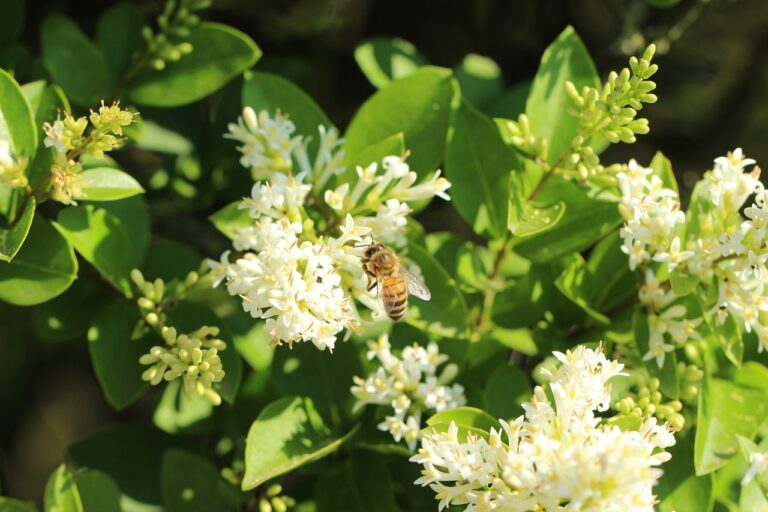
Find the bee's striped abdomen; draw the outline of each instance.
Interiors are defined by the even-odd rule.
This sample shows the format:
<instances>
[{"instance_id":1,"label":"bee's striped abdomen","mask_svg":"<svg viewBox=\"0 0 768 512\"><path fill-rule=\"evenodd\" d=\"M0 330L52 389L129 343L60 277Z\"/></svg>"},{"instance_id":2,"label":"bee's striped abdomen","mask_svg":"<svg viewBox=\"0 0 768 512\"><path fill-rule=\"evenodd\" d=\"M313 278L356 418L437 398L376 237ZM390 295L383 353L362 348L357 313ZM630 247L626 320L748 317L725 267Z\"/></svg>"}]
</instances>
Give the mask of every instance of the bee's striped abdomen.
<instances>
[{"instance_id":1,"label":"bee's striped abdomen","mask_svg":"<svg viewBox=\"0 0 768 512\"><path fill-rule=\"evenodd\" d=\"M392 320L398 320L403 317L406 311L408 294L407 289L407 284L401 276L397 275L393 275L382 278L378 285L382 287L381 294L382 301L385 311Z\"/></svg>"}]
</instances>

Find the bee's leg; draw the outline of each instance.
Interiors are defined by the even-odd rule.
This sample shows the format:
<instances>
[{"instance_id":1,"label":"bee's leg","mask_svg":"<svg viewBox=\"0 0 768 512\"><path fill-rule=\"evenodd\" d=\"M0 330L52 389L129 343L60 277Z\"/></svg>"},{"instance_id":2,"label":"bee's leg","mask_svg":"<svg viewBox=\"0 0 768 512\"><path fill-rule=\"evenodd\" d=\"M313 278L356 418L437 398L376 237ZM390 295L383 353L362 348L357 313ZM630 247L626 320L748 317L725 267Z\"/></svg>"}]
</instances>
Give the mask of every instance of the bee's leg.
<instances>
[{"instance_id":1,"label":"bee's leg","mask_svg":"<svg viewBox=\"0 0 768 512\"><path fill-rule=\"evenodd\" d=\"M368 282L366 291L370 291L374 288L375 288L377 284L377 280L370 275L368 275Z\"/></svg>"}]
</instances>

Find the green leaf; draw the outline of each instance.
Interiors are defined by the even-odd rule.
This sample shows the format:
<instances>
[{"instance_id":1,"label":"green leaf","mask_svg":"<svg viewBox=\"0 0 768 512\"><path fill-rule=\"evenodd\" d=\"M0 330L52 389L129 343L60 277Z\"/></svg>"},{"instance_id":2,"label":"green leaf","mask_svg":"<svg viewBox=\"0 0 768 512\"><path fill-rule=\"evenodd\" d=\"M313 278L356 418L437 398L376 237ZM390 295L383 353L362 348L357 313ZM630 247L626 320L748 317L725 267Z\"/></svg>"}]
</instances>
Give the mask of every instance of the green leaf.
<instances>
[{"instance_id":1,"label":"green leaf","mask_svg":"<svg viewBox=\"0 0 768 512\"><path fill-rule=\"evenodd\" d=\"M96 27L96 43L106 57L108 55L107 64L113 78L116 82L128 68L137 52L141 51L146 43L142 36L142 27L147 23L142 11L138 6L123 2L110 7L99 16Z\"/></svg>"},{"instance_id":2,"label":"green leaf","mask_svg":"<svg viewBox=\"0 0 768 512\"><path fill-rule=\"evenodd\" d=\"M409 42L399 38L376 37L366 41L356 47L354 57L360 69L373 86L379 89L384 87L392 81L410 75L420 67L427 64L426 58Z\"/></svg>"},{"instance_id":3,"label":"green leaf","mask_svg":"<svg viewBox=\"0 0 768 512\"><path fill-rule=\"evenodd\" d=\"M430 288L433 297L427 302L414 297L409 298L409 310L404 321L418 328L439 336L448 337L460 337L466 334L468 313L464 298L455 280L422 246L411 244L408 251L408 258L419 266L424 283Z\"/></svg>"},{"instance_id":4,"label":"green leaf","mask_svg":"<svg viewBox=\"0 0 768 512\"><path fill-rule=\"evenodd\" d=\"M436 169L443 158L445 147L445 138L449 126L451 109L455 107L459 97L458 88L452 78L450 70L429 66L425 66L408 76L392 82L368 99L357 112L350 123L345 136L346 140L345 151L351 156L388 137L403 132L406 146L412 152L408 162L413 170L423 178Z\"/></svg>"},{"instance_id":5,"label":"green leaf","mask_svg":"<svg viewBox=\"0 0 768 512\"><path fill-rule=\"evenodd\" d=\"M521 163L512 149L505 144L492 120L464 101L455 114L446 151L446 176L453 185L450 191L454 205L462 216L473 228L476 233L495 238L503 236L507 229L508 217L507 205L508 199L508 187L510 172L521 168Z\"/></svg>"},{"instance_id":6,"label":"green leaf","mask_svg":"<svg viewBox=\"0 0 768 512\"><path fill-rule=\"evenodd\" d=\"M484 111L495 99L501 95L503 88L503 82L501 70L497 63L491 58L471 53L466 55L455 71L455 76L460 86L462 95L470 104Z\"/></svg>"},{"instance_id":7,"label":"green leaf","mask_svg":"<svg viewBox=\"0 0 768 512\"><path fill-rule=\"evenodd\" d=\"M679 395L679 379L677 373L677 358L674 350L666 354L663 365L660 369L656 360L657 359L653 358L643 362L650 375L659 379L661 391L668 397L674 400L678 399ZM649 331L647 315L642 308L636 307L632 322L633 330L635 337L635 342L641 355L645 355L649 349Z\"/></svg>"},{"instance_id":8,"label":"green leaf","mask_svg":"<svg viewBox=\"0 0 768 512\"><path fill-rule=\"evenodd\" d=\"M590 295L590 303L599 311L615 311L617 307L626 304L637 292L638 282L636 274L629 270L626 254L622 250L622 242L618 230L614 232L599 242L591 251L587 263L588 269L592 276L592 289Z\"/></svg>"},{"instance_id":9,"label":"green leaf","mask_svg":"<svg viewBox=\"0 0 768 512\"><path fill-rule=\"evenodd\" d=\"M544 203L563 201L566 207L564 215L554 228L516 242L515 251L534 262L544 262L586 249L608 234L621 224L622 220L615 202L590 197L587 191L570 182L552 179L542 193L540 199Z\"/></svg>"},{"instance_id":10,"label":"green leaf","mask_svg":"<svg viewBox=\"0 0 768 512\"><path fill-rule=\"evenodd\" d=\"M162 469L162 483L164 502L170 511L177 512L200 512L232 510L223 497L219 486L224 485L216 468L207 460L197 455L178 450L170 450L163 456Z\"/></svg>"},{"instance_id":11,"label":"green leaf","mask_svg":"<svg viewBox=\"0 0 768 512\"><path fill-rule=\"evenodd\" d=\"M157 238L153 238L149 247L142 270L145 276L149 279L160 278L167 281L174 279L184 280L191 271L199 271L203 257L192 248L179 242Z\"/></svg>"},{"instance_id":12,"label":"green leaf","mask_svg":"<svg viewBox=\"0 0 768 512\"><path fill-rule=\"evenodd\" d=\"M43 63L54 81L61 86L68 97L75 103L82 106L94 106L102 100L111 97L113 82L105 55L80 29L72 20L61 16L50 16L44 22L41 30Z\"/></svg>"},{"instance_id":13,"label":"green leaf","mask_svg":"<svg viewBox=\"0 0 768 512\"><path fill-rule=\"evenodd\" d=\"M744 353L744 344L742 332L736 320L732 315L728 315L722 324L712 315L704 315L705 322L708 326L723 349L725 355L734 365L741 366Z\"/></svg>"},{"instance_id":14,"label":"green leaf","mask_svg":"<svg viewBox=\"0 0 768 512\"><path fill-rule=\"evenodd\" d=\"M8 263L0 262L0 299L18 305L35 305L54 298L66 290L76 278L78 267L72 248L66 240L42 218L39 216L34 218L26 241L13 260Z\"/></svg>"},{"instance_id":15,"label":"green leaf","mask_svg":"<svg viewBox=\"0 0 768 512\"><path fill-rule=\"evenodd\" d=\"M676 268L670 275L671 286L674 293L678 298L689 294L695 290L700 281L700 275L685 271Z\"/></svg>"},{"instance_id":16,"label":"green leaf","mask_svg":"<svg viewBox=\"0 0 768 512\"><path fill-rule=\"evenodd\" d=\"M120 501L120 491L113 479L104 472L96 470L82 468L77 471L73 477L80 495L84 511L115 512L122 512Z\"/></svg>"},{"instance_id":17,"label":"green leaf","mask_svg":"<svg viewBox=\"0 0 768 512\"><path fill-rule=\"evenodd\" d=\"M219 23L203 22L192 30L187 40L194 48L192 52L175 62L168 62L162 71L146 68L135 75L126 86L126 92L130 100L142 105L164 107L174 107L194 102L218 90L233 78L253 66L261 55L261 51L248 35L228 26Z\"/></svg>"},{"instance_id":18,"label":"green leaf","mask_svg":"<svg viewBox=\"0 0 768 512\"><path fill-rule=\"evenodd\" d=\"M610 323L610 319L605 315L593 307L591 303L591 296L596 286L601 286L595 282L604 276L596 276L592 274L580 254L575 254L572 262L560 275L555 282L558 289L569 299L577 305L583 310L592 318L601 324L606 325Z\"/></svg>"},{"instance_id":19,"label":"green leaf","mask_svg":"<svg viewBox=\"0 0 768 512\"><path fill-rule=\"evenodd\" d=\"M498 420L485 411L474 407L464 406L446 410L436 413L427 420L427 425L430 426L441 424L448 424L452 422L461 427L470 427L486 431L488 431L493 428L499 429L499 424Z\"/></svg>"},{"instance_id":20,"label":"green leaf","mask_svg":"<svg viewBox=\"0 0 768 512\"><path fill-rule=\"evenodd\" d=\"M187 396L181 385L181 380L177 379L166 384L153 415L153 423L163 431L173 434L187 429L210 417L215 407L207 400L199 396Z\"/></svg>"},{"instance_id":21,"label":"green leaf","mask_svg":"<svg viewBox=\"0 0 768 512\"><path fill-rule=\"evenodd\" d=\"M43 339L53 341L66 341L84 335L89 327L94 316L104 303L107 296L102 287L90 280L78 279L66 292L51 300L35 308L34 312L36 333Z\"/></svg>"},{"instance_id":22,"label":"green leaf","mask_svg":"<svg viewBox=\"0 0 768 512\"><path fill-rule=\"evenodd\" d=\"M666 158L664 154L659 151L657 151L649 167L654 171L654 174L661 178L664 187L671 189L677 193L679 193L678 185L672 167L670 160Z\"/></svg>"},{"instance_id":23,"label":"green leaf","mask_svg":"<svg viewBox=\"0 0 768 512\"><path fill-rule=\"evenodd\" d=\"M32 110L16 80L5 70L0 69L0 139L9 143L12 157L17 158L22 156L33 157L38 143L38 132Z\"/></svg>"},{"instance_id":24,"label":"green leaf","mask_svg":"<svg viewBox=\"0 0 768 512\"><path fill-rule=\"evenodd\" d=\"M144 190L138 182L130 175L120 170L106 167L98 167L85 170L80 174L89 184L82 186L82 192L72 197L77 200L100 201L110 201L127 198L144 192Z\"/></svg>"},{"instance_id":25,"label":"green leaf","mask_svg":"<svg viewBox=\"0 0 768 512\"><path fill-rule=\"evenodd\" d=\"M575 106L566 91L565 81L571 81L580 92L584 86L599 87L599 80L595 66L587 50L573 28L568 26L545 51L531 87L526 104L526 111L534 134L549 141L548 161L553 164L569 149L577 128L577 118L568 112Z\"/></svg>"},{"instance_id":26,"label":"green leaf","mask_svg":"<svg viewBox=\"0 0 768 512\"><path fill-rule=\"evenodd\" d=\"M508 228L518 238L524 238L541 234L554 228L560 221L563 217L566 211L566 204L561 201L550 205L538 207L531 203L525 203L522 216L514 221L510 219ZM510 205L510 216L512 213L513 209Z\"/></svg>"},{"instance_id":27,"label":"green leaf","mask_svg":"<svg viewBox=\"0 0 768 512\"><path fill-rule=\"evenodd\" d=\"M380 164L383 159L387 156L394 155L403 155L406 151L404 137L402 133L397 133L386 138L352 155L346 153L344 163L347 169L337 177L337 183L351 182L356 176L356 167L360 166L364 168L375 162Z\"/></svg>"},{"instance_id":28,"label":"green leaf","mask_svg":"<svg viewBox=\"0 0 768 512\"><path fill-rule=\"evenodd\" d=\"M397 512L401 510L396 503L393 485L388 465L382 464L380 459L370 454L357 454L334 466L335 472L325 475L317 482L315 495L317 504L317 512L335 512L339 511L356 512Z\"/></svg>"},{"instance_id":29,"label":"green leaf","mask_svg":"<svg viewBox=\"0 0 768 512\"><path fill-rule=\"evenodd\" d=\"M706 475L725 465L738 449L737 435L741 435L751 440L768 419L768 394L763 390L739 386L731 382L710 377L706 372L699 395L698 416L695 440L694 461L697 475Z\"/></svg>"},{"instance_id":30,"label":"green leaf","mask_svg":"<svg viewBox=\"0 0 768 512\"><path fill-rule=\"evenodd\" d=\"M148 352L153 345L162 345L162 341L144 326L137 305L121 300L115 300L101 309L96 316L88 332L89 350L95 373L107 400L117 410L123 409L137 400L150 385L140 377L147 366L139 364L139 358Z\"/></svg>"},{"instance_id":31,"label":"green leaf","mask_svg":"<svg viewBox=\"0 0 768 512\"><path fill-rule=\"evenodd\" d=\"M5 0L3 3L3 14L0 18L0 47L4 46L16 40L22 34L25 24L26 12L24 0Z\"/></svg>"},{"instance_id":32,"label":"green leaf","mask_svg":"<svg viewBox=\"0 0 768 512\"><path fill-rule=\"evenodd\" d=\"M130 271L134 268L138 268L143 260L149 238L147 220L141 216L147 214L140 203L109 203L116 209L111 211L106 207L97 207L93 205L70 206L60 212L55 226L75 248L81 256L94 266L115 288L127 297L132 297Z\"/></svg>"},{"instance_id":33,"label":"green leaf","mask_svg":"<svg viewBox=\"0 0 768 512\"><path fill-rule=\"evenodd\" d=\"M527 80L515 84L494 101L488 110L490 115L495 118L517 119L520 114L525 112L525 107L527 99L531 86L531 81Z\"/></svg>"},{"instance_id":34,"label":"green leaf","mask_svg":"<svg viewBox=\"0 0 768 512\"><path fill-rule=\"evenodd\" d=\"M242 483L242 490L250 490L271 479L326 456L336 450L350 435L341 438L333 437L314 407L311 399L299 397L284 397L265 407L251 426L246 440L245 459L245 472Z\"/></svg>"},{"instance_id":35,"label":"green leaf","mask_svg":"<svg viewBox=\"0 0 768 512\"><path fill-rule=\"evenodd\" d=\"M274 350L274 357L271 370L271 379L277 391L282 395L304 396L310 398L317 409L322 415L330 420L332 425L336 428L341 426L343 417L350 417L354 398L349 392L353 376L362 374L362 369L357 348L352 343L337 343L332 354L327 351L320 351L310 343L298 343L289 351L284 347Z\"/></svg>"},{"instance_id":36,"label":"green leaf","mask_svg":"<svg viewBox=\"0 0 768 512\"><path fill-rule=\"evenodd\" d=\"M19 251L27 236L31 227L33 221L36 204L34 197L30 197L28 200L24 201L24 209L17 215L8 228L0 227L0 261L10 262Z\"/></svg>"},{"instance_id":37,"label":"green leaf","mask_svg":"<svg viewBox=\"0 0 768 512\"><path fill-rule=\"evenodd\" d=\"M149 426L123 423L118 425L107 427L69 446L68 455L77 467L102 471L114 479L122 494L121 503L125 511L136 510L155 510L148 505L160 505L162 501L161 478L162 456L167 449L173 447L183 448L184 440L169 435ZM126 502L134 506L128 507Z\"/></svg>"},{"instance_id":38,"label":"green leaf","mask_svg":"<svg viewBox=\"0 0 768 512\"><path fill-rule=\"evenodd\" d=\"M254 225L254 220L251 218L247 209L241 209L240 206L241 201L235 201L211 215L209 219L219 231L232 240L237 237L237 234L240 229L246 228Z\"/></svg>"},{"instance_id":39,"label":"green leaf","mask_svg":"<svg viewBox=\"0 0 768 512\"><path fill-rule=\"evenodd\" d=\"M5 512L36 512L37 508L35 506L32 502L27 502L5 497L0 496L0 511Z\"/></svg>"},{"instance_id":40,"label":"green leaf","mask_svg":"<svg viewBox=\"0 0 768 512\"><path fill-rule=\"evenodd\" d=\"M514 418L523 413L521 404L531 399L532 391L529 380L521 370L514 366L506 364L498 367L491 375L486 383L483 394L485 405L484 410L494 417L509 419Z\"/></svg>"},{"instance_id":41,"label":"green leaf","mask_svg":"<svg viewBox=\"0 0 768 512\"><path fill-rule=\"evenodd\" d=\"M61 464L53 473L46 484L44 499L44 508L46 512L84 512L83 504L74 479L65 466Z\"/></svg>"},{"instance_id":42,"label":"green leaf","mask_svg":"<svg viewBox=\"0 0 768 512\"><path fill-rule=\"evenodd\" d=\"M693 444L686 438L677 437L675 446L668 450L672 458L662 466L664 472L654 490L658 495L659 503L658 508L659 512L671 512L687 510L705 512L711 511L713 504L713 490L712 475L696 476L693 465Z\"/></svg>"},{"instance_id":43,"label":"green leaf","mask_svg":"<svg viewBox=\"0 0 768 512\"><path fill-rule=\"evenodd\" d=\"M42 140L46 135L43 128L44 122L53 122L61 112L70 112L71 108L69 102L60 87L54 84L46 85L45 81L41 80L22 85L22 90L31 108L38 136L38 140ZM56 149L47 147L43 144L38 144L38 148L27 169L27 175L32 188L38 186L41 180L48 177L50 170L56 158Z\"/></svg>"},{"instance_id":44,"label":"green leaf","mask_svg":"<svg viewBox=\"0 0 768 512\"><path fill-rule=\"evenodd\" d=\"M319 147L319 138L318 127L322 125L328 127L334 126L325 113L309 95L300 88L284 78L272 74L261 72L248 72L245 77L242 92L242 105L252 107L257 113L265 109L273 117L278 110L283 114L287 115L296 128L297 134L312 138L308 151L312 158Z\"/></svg>"},{"instance_id":45,"label":"green leaf","mask_svg":"<svg viewBox=\"0 0 768 512\"><path fill-rule=\"evenodd\" d=\"M187 333L192 332L204 325L219 327L220 331L218 337L227 344L227 348L219 353L225 373L225 377L220 383L215 385L223 400L229 403L234 403L240 384L242 376L242 361L233 344L233 336L229 329L228 325L206 306L196 303L183 301L177 304L174 308L167 311L170 325L174 325L179 333Z\"/></svg>"}]
</instances>

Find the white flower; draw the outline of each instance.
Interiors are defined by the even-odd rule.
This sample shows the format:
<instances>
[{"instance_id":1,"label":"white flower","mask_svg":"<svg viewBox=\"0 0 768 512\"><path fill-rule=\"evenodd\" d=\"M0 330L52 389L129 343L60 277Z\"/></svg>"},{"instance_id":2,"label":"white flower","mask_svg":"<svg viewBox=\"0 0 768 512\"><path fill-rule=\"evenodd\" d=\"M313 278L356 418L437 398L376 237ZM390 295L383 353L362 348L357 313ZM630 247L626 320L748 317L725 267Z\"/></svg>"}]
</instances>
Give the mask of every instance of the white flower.
<instances>
[{"instance_id":1,"label":"white flower","mask_svg":"<svg viewBox=\"0 0 768 512\"><path fill-rule=\"evenodd\" d=\"M344 202L349 190L349 183L345 183L333 190L326 190L324 194L324 200L329 207L338 212L342 211L344 207Z\"/></svg>"},{"instance_id":2,"label":"white flower","mask_svg":"<svg viewBox=\"0 0 768 512\"><path fill-rule=\"evenodd\" d=\"M285 216L293 220L300 218L299 210L303 205L312 186L303 183L304 175L290 176L282 174L274 174L269 182L258 182L254 184L251 193L251 198L244 199L240 204L240 209L249 209L249 214L254 220L259 219L263 214L277 219Z\"/></svg>"},{"instance_id":3,"label":"white flower","mask_svg":"<svg viewBox=\"0 0 768 512\"><path fill-rule=\"evenodd\" d=\"M681 251L680 248L681 243L679 237L675 237L669 247L668 251L661 251L654 255L653 260L659 262L666 262L668 266L668 270L671 272L681 263L694 255L694 252L686 250Z\"/></svg>"},{"instance_id":4,"label":"white flower","mask_svg":"<svg viewBox=\"0 0 768 512\"><path fill-rule=\"evenodd\" d=\"M765 472L768 468L768 452L762 453L757 452L751 454L749 460L750 466L747 472L741 480L741 485L744 486L750 483L757 475Z\"/></svg>"},{"instance_id":5,"label":"white flower","mask_svg":"<svg viewBox=\"0 0 768 512\"><path fill-rule=\"evenodd\" d=\"M745 246L743 245L744 235L741 231L737 231L730 235L727 233L723 233L719 239L719 243L717 249L722 256L739 255L745 253Z\"/></svg>"},{"instance_id":6,"label":"white flower","mask_svg":"<svg viewBox=\"0 0 768 512\"><path fill-rule=\"evenodd\" d=\"M227 288L230 294L242 296L244 309L254 317L266 320L265 327L274 344L310 341L321 349L333 349L338 333L346 327L353 327L356 322L349 301L341 285L341 278L324 246L306 241L298 241L303 227L298 223L291 223L285 218L276 221L269 217L262 217L255 226L239 236L241 250L252 249L233 263L215 263L211 266L221 272L220 268L225 267Z\"/></svg>"},{"instance_id":7,"label":"white flower","mask_svg":"<svg viewBox=\"0 0 768 512\"><path fill-rule=\"evenodd\" d=\"M394 414L386 416L385 420L378 425L378 429L389 432L397 442L403 439L413 451L420 436L421 418L424 412L437 412L465 404L463 387L458 384L446 385L455 374L455 365L448 365L439 377L436 374L438 366L447 361L447 356L439 353L437 345L431 342L426 349L416 344L405 348L399 358L392 353L387 334L382 334L376 342L369 342L368 359L376 358L381 365L376 372L365 379L355 377L351 392L357 399L354 408L357 410L367 404L388 405L392 407Z\"/></svg>"},{"instance_id":8,"label":"white flower","mask_svg":"<svg viewBox=\"0 0 768 512\"><path fill-rule=\"evenodd\" d=\"M372 232L376 234L376 238L379 242L397 247L401 247L407 244L405 235L407 222L407 217L412 211L406 203L402 203L397 199L391 198L377 208L375 217L359 217L355 220L361 225L370 228Z\"/></svg>"},{"instance_id":9,"label":"white flower","mask_svg":"<svg viewBox=\"0 0 768 512\"><path fill-rule=\"evenodd\" d=\"M705 175L701 189L702 195L709 198L715 207L726 212L734 212L739 210L745 201L751 194L762 191L763 187L759 180L760 170L756 167L751 173L745 173L745 167L755 164L753 159L744 158L741 148L737 148L726 156L716 158L714 168Z\"/></svg>"},{"instance_id":10,"label":"white flower","mask_svg":"<svg viewBox=\"0 0 768 512\"><path fill-rule=\"evenodd\" d=\"M257 115L253 109L247 106L243 109L242 116L238 119L238 123L229 123L228 128L229 132L223 136L241 143L237 148L242 154L240 161L241 165L255 172L267 172L269 177L274 172L285 172L290 171L292 163L291 157L294 150L302 145L302 136L293 136L295 125L285 116L277 112L273 118L268 112L263 110Z\"/></svg>"},{"instance_id":11,"label":"white flower","mask_svg":"<svg viewBox=\"0 0 768 512\"><path fill-rule=\"evenodd\" d=\"M65 156L67 152L67 147L63 140L64 132L64 121L58 119L53 124L47 123L43 123L43 128L46 135L43 142L46 147L54 147L59 156Z\"/></svg>"},{"instance_id":12,"label":"white flower","mask_svg":"<svg viewBox=\"0 0 768 512\"><path fill-rule=\"evenodd\" d=\"M511 422L499 420L500 428L491 430L486 438L469 432L460 441L460 429L452 422L446 431L423 435L420 451L409 460L422 465L422 476L414 483L430 487L436 494L440 510L449 506L458 506L472 512L496 510L501 511L560 510L652 512L656 500L652 490L662 472L656 467L670 459L664 449L674 444L674 438L666 426L657 426L655 418L646 419L639 431L625 431L607 425L594 412L606 408L611 391L606 382L621 371L622 365L605 357L601 352L579 347L573 351L556 355L563 365L549 372L550 387L556 403L551 403L542 387L537 387L530 402L524 404L525 415Z\"/></svg>"}]
</instances>

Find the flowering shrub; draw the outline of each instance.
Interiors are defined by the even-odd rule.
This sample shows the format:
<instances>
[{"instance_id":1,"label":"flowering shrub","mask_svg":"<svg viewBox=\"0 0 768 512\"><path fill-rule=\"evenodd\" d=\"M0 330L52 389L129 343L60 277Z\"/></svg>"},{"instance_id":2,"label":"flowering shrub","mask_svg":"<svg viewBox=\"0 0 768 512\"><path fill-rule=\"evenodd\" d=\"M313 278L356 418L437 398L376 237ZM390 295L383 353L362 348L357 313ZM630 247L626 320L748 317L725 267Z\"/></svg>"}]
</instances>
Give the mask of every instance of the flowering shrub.
<instances>
[{"instance_id":1,"label":"flowering shrub","mask_svg":"<svg viewBox=\"0 0 768 512\"><path fill-rule=\"evenodd\" d=\"M689 193L680 189L669 158L614 162L607 147L633 143L652 129L643 110L656 101L655 44L639 50L623 68L600 75L577 33L569 26L549 45L526 91L484 88L474 66L495 67L479 56L469 56L456 70L430 65L402 40L364 41L354 56L376 91L355 112L346 127L336 125L307 93L260 61L262 52L250 36L227 25L208 21L208 0L168 0L152 18L134 4L118 4L99 14L95 39L70 19L51 15L40 26L41 69L29 74L11 60L0 73L0 282L3 315L42 339L61 344L56 355L85 353L115 424L70 438L41 494L45 510L123 510L322 511L340 510L583 511L762 510L768 507L768 243L768 197L755 162L738 147L715 161ZM34 510L35 504L0 496L0 510Z\"/></svg>"}]
</instances>

